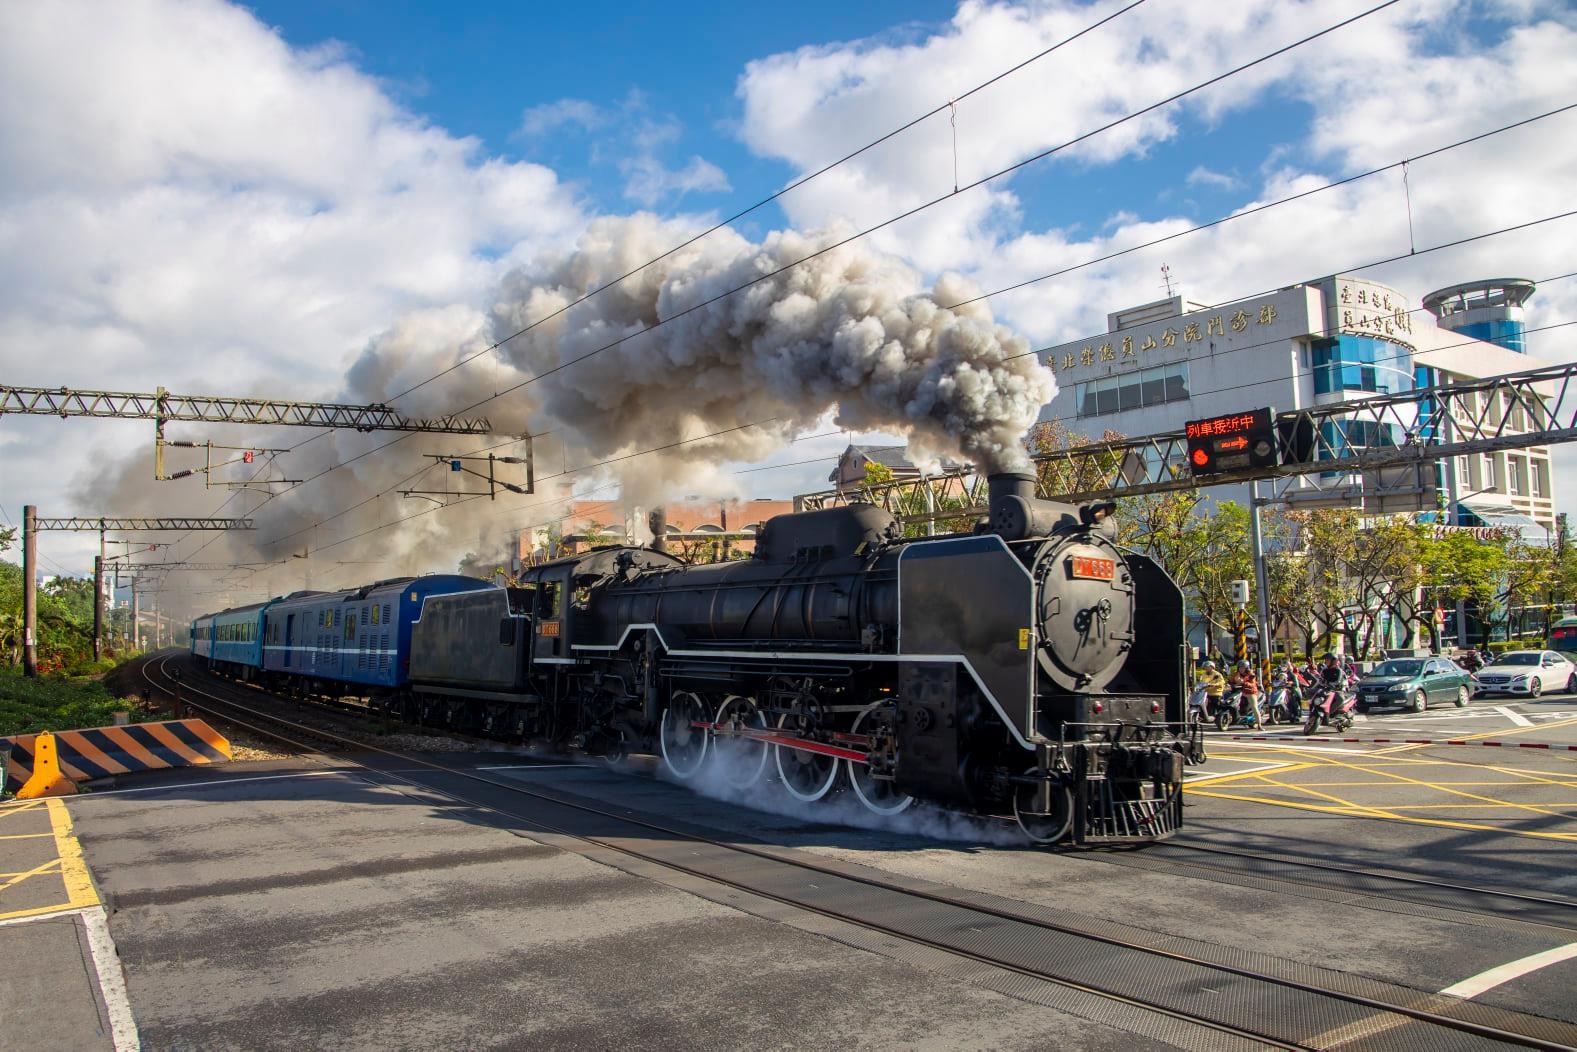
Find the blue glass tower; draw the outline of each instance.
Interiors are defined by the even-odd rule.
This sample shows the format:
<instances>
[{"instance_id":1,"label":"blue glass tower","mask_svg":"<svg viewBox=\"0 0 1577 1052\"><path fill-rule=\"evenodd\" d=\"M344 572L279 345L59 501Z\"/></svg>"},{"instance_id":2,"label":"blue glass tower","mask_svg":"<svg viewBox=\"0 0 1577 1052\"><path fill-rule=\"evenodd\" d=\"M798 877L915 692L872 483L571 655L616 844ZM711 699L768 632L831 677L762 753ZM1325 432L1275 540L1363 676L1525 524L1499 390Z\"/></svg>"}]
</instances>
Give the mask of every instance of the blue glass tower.
<instances>
[{"instance_id":1,"label":"blue glass tower","mask_svg":"<svg viewBox=\"0 0 1577 1052\"><path fill-rule=\"evenodd\" d=\"M1423 304L1435 317L1439 326L1467 336L1502 346L1519 353L1525 353L1523 305L1535 290L1535 283L1525 279L1490 279L1453 286L1436 291L1424 297Z\"/></svg>"}]
</instances>

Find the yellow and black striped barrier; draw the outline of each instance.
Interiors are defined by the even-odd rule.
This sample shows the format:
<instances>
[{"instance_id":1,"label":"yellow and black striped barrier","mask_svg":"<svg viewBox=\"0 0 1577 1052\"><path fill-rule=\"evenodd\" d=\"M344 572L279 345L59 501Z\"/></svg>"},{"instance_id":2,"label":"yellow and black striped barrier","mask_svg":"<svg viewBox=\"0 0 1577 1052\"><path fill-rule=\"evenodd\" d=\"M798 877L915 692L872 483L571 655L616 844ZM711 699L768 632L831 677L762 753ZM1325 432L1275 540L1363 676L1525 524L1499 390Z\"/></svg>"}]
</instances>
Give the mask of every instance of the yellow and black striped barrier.
<instances>
[{"instance_id":1,"label":"yellow and black striped barrier","mask_svg":"<svg viewBox=\"0 0 1577 1052\"><path fill-rule=\"evenodd\" d=\"M231 759L230 742L199 718L55 732L53 736L60 772L77 783L130 772L224 762ZM8 776L12 784L23 785L33 773L35 749L39 735L31 734L0 738L0 753L9 744Z\"/></svg>"}]
</instances>

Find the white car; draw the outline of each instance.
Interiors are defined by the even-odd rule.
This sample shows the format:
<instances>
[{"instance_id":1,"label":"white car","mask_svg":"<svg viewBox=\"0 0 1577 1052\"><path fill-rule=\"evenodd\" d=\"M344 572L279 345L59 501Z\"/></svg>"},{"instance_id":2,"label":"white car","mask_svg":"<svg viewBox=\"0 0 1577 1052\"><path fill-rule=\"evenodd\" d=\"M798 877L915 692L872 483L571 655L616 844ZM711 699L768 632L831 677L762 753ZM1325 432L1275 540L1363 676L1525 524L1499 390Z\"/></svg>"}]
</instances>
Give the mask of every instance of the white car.
<instances>
[{"instance_id":1,"label":"white car","mask_svg":"<svg viewBox=\"0 0 1577 1052\"><path fill-rule=\"evenodd\" d=\"M1577 692L1577 665L1558 653L1546 650L1507 652L1496 658L1494 662L1477 673L1478 695L1502 693L1521 695L1536 698L1546 691L1560 691Z\"/></svg>"}]
</instances>

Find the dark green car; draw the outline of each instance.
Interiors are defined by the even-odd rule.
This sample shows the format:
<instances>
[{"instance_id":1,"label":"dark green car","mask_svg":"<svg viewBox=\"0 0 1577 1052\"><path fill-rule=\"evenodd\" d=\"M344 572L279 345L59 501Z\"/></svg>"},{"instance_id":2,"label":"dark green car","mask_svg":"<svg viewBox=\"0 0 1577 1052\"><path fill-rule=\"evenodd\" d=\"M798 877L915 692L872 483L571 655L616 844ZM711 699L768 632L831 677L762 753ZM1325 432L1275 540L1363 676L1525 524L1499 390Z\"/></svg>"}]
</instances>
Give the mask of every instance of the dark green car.
<instances>
[{"instance_id":1,"label":"dark green car","mask_svg":"<svg viewBox=\"0 0 1577 1052\"><path fill-rule=\"evenodd\" d=\"M1459 707L1465 705L1474 690L1472 676L1449 659L1429 657L1425 658L1395 658L1384 661L1362 678L1358 686L1357 711L1362 712L1378 706L1403 706L1415 712L1424 711L1430 703L1452 702Z\"/></svg>"}]
</instances>

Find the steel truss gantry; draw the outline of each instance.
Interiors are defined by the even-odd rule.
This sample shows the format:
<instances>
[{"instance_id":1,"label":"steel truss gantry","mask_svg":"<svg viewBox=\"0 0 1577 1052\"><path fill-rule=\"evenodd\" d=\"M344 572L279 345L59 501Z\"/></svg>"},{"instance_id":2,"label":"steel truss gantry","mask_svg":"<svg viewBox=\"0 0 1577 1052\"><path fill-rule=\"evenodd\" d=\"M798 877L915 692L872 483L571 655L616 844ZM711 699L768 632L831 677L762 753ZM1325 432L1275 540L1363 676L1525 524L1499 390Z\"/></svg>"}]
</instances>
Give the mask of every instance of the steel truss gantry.
<instances>
[{"instance_id":1,"label":"steel truss gantry","mask_svg":"<svg viewBox=\"0 0 1577 1052\"><path fill-rule=\"evenodd\" d=\"M121 392L24 387L0 385L0 416L8 413L169 421L334 428L364 431L394 431L476 435L492 433L488 419L447 416L432 418L410 418L383 404L365 405L173 394L161 387L153 393Z\"/></svg>"},{"instance_id":2,"label":"steel truss gantry","mask_svg":"<svg viewBox=\"0 0 1577 1052\"><path fill-rule=\"evenodd\" d=\"M93 647L95 661L101 656L103 616L103 574L107 558L105 554L106 533L119 531L212 530L254 530L253 520L241 518L170 517L158 518L100 516L94 517L39 518L33 505L23 507L22 545L23 551L23 669L26 676L37 676L36 635L37 590L36 555L37 534L42 531L98 532L100 539L100 553L94 560L94 616Z\"/></svg>"},{"instance_id":3,"label":"steel truss gantry","mask_svg":"<svg viewBox=\"0 0 1577 1052\"><path fill-rule=\"evenodd\" d=\"M1365 478L1429 473L1439 459L1577 441L1577 362L1482 379L1456 382L1358 401L1340 402L1275 414L1278 465L1195 478L1187 465L1187 436L1181 430L1134 438L1121 438L1038 454L1032 458L1040 497L1070 501L1137 496L1269 479L1316 475L1346 478L1351 496L1363 493ZM930 522L979 516L985 512L986 480L974 467L848 490L813 493L796 499L806 511L866 501L884 507L904 522Z\"/></svg>"}]
</instances>

